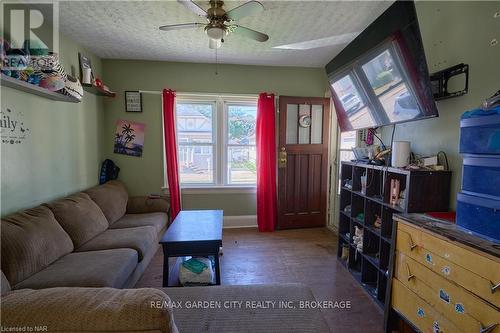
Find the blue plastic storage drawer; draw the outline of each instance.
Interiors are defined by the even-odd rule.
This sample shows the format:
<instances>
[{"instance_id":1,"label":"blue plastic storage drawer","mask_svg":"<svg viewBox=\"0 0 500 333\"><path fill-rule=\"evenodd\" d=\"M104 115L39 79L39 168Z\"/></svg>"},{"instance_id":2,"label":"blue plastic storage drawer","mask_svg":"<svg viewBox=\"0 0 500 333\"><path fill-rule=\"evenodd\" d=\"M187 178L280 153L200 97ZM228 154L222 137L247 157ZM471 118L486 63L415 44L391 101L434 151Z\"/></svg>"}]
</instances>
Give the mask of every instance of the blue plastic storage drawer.
<instances>
[{"instance_id":1,"label":"blue plastic storage drawer","mask_svg":"<svg viewBox=\"0 0 500 333\"><path fill-rule=\"evenodd\" d=\"M485 157L488 155L478 155L474 156L465 156L463 160L463 166L462 189L465 192L472 192L472 194L477 194L491 196L493 199L500 200L500 155L491 156Z\"/></svg>"},{"instance_id":2,"label":"blue plastic storage drawer","mask_svg":"<svg viewBox=\"0 0 500 333\"><path fill-rule=\"evenodd\" d=\"M500 200L498 200L470 195L462 193L458 193L457 198L457 213L456 220L458 225L478 234L486 236L500 243Z\"/></svg>"},{"instance_id":3,"label":"blue plastic storage drawer","mask_svg":"<svg viewBox=\"0 0 500 333\"><path fill-rule=\"evenodd\" d=\"M500 154L500 115L492 115L466 119L461 120L460 127L461 127L460 138L460 153L467 154Z\"/></svg>"}]
</instances>

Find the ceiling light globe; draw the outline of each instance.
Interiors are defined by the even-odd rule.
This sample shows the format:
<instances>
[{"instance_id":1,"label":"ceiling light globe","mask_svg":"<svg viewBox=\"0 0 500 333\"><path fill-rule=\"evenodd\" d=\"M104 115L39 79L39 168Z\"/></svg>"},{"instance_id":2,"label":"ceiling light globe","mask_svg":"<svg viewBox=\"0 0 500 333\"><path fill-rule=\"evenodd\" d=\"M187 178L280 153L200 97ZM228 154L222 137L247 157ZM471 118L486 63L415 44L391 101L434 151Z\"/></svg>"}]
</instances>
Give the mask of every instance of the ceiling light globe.
<instances>
[{"instance_id":1,"label":"ceiling light globe","mask_svg":"<svg viewBox=\"0 0 500 333\"><path fill-rule=\"evenodd\" d=\"M222 39L224 36L225 32L223 29L216 27L212 27L207 30L207 34L211 39L218 40Z\"/></svg>"}]
</instances>

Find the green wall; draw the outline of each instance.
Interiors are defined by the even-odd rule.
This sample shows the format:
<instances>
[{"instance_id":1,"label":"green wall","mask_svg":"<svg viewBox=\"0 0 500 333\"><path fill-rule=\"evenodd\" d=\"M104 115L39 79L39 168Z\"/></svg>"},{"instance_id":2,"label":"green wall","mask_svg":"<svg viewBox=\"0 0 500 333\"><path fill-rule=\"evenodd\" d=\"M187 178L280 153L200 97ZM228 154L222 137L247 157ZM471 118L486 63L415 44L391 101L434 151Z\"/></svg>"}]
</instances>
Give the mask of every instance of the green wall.
<instances>
[{"instance_id":1,"label":"green wall","mask_svg":"<svg viewBox=\"0 0 500 333\"><path fill-rule=\"evenodd\" d=\"M217 75L215 75L215 64L204 64L104 59L103 64L105 82L118 94L116 99L108 99L104 102L105 110L105 132L104 151L106 158L112 159L121 168L120 177L132 195L141 195L160 192L163 185L163 173L161 109L161 95L143 94L143 112L139 114L126 113L124 103L124 90L153 90L158 91L164 88L170 88L180 92L192 92L242 94L255 94L266 91L281 95L304 96L324 96L326 88L326 76L323 69L319 68L267 67L258 66L219 65ZM206 194L183 194L183 209L223 209L226 215L256 215L255 193L226 193ZM144 152L141 158L127 156L113 153L113 143L115 124L118 119L124 119L146 123Z\"/></svg>"},{"instance_id":2,"label":"green wall","mask_svg":"<svg viewBox=\"0 0 500 333\"><path fill-rule=\"evenodd\" d=\"M437 102L439 113L439 118L424 120L396 126L395 140L404 140L411 141L412 150L418 154L435 154L441 150L446 152L453 175L452 186L450 196L452 209L456 208L456 193L460 190L462 159L458 153L459 137L459 121L462 113L478 106L485 98L490 96L500 88L500 45L492 47L488 44L494 38L500 39L500 18L494 19L493 14L499 10L498 2L434 2L418 1L416 5L426 55L430 73L462 62L470 65L469 88L469 93L463 96ZM383 129L384 142L389 142L392 131L392 125Z\"/></svg>"},{"instance_id":3,"label":"green wall","mask_svg":"<svg viewBox=\"0 0 500 333\"><path fill-rule=\"evenodd\" d=\"M21 144L1 144L1 216L15 211L70 194L97 184L100 165L103 155L101 150L104 119L103 115L102 98L86 93L81 104L57 102L10 88L1 87L1 109L5 114L8 107L19 118L31 132ZM74 69L78 76L78 51L92 55L64 36L60 36L60 51L61 63L69 74ZM101 62L99 58L92 56L92 63L96 73L101 73Z\"/></svg>"}]
</instances>

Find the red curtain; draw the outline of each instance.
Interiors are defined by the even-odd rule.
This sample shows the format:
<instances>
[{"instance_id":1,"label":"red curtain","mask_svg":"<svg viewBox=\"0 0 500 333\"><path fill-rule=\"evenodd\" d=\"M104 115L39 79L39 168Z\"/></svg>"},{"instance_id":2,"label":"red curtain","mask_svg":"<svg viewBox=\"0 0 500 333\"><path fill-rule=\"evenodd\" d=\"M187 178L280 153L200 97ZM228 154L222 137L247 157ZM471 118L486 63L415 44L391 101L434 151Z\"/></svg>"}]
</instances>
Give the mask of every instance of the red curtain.
<instances>
[{"instance_id":1,"label":"red curtain","mask_svg":"<svg viewBox=\"0 0 500 333\"><path fill-rule=\"evenodd\" d=\"M179 178L177 154L176 132L175 115L175 91L168 89L163 89L163 104L164 140L166 156L167 172L167 177L170 196L171 216L173 220L176 217L181 208L180 186Z\"/></svg>"},{"instance_id":2,"label":"red curtain","mask_svg":"<svg viewBox=\"0 0 500 333\"><path fill-rule=\"evenodd\" d=\"M277 217L276 173L276 149L275 116L275 98L274 94L260 93L257 108L256 131L257 161L257 219L259 231L274 231Z\"/></svg>"}]
</instances>

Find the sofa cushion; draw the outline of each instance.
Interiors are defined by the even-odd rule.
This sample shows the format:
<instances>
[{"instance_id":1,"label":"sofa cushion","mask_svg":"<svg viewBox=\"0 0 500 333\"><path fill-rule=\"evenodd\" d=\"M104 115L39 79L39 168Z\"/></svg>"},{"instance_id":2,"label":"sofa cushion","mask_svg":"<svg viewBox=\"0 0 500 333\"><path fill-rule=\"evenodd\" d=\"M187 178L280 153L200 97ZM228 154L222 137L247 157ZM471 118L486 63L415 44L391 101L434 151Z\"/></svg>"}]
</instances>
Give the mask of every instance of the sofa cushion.
<instances>
[{"instance_id":1,"label":"sofa cushion","mask_svg":"<svg viewBox=\"0 0 500 333\"><path fill-rule=\"evenodd\" d=\"M76 248L107 229L108 223L106 218L97 204L85 193L78 193L69 197L47 204L53 213L56 219L71 238Z\"/></svg>"},{"instance_id":2,"label":"sofa cushion","mask_svg":"<svg viewBox=\"0 0 500 333\"><path fill-rule=\"evenodd\" d=\"M131 275L137 264L137 251L130 249L114 249L110 250L71 253L61 258L45 269L16 285L15 289L29 288L32 289L38 289L58 287L110 287L121 288L129 276Z\"/></svg>"},{"instance_id":3,"label":"sofa cushion","mask_svg":"<svg viewBox=\"0 0 500 333\"><path fill-rule=\"evenodd\" d=\"M176 333L177 329L175 325L171 307L154 305L169 304L170 298L159 290L149 288L124 290L109 288L50 288L41 290L17 290L2 298L1 302L2 314L2 327L47 327L50 332L149 332Z\"/></svg>"},{"instance_id":4,"label":"sofa cushion","mask_svg":"<svg viewBox=\"0 0 500 333\"><path fill-rule=\"evenodd\" d=\"M85 191L90 197L99 206L106 217L110 225L116 221L126 213L128 194L125 188L121 182L113 180L101 185L92 188Z\"/></svg>"},{"instance_id":5,"label":"sofa cushion","mask_svg":"<svg viewBox=\"0 0 500 333\"><path fill-rule=\"evenodd\" d=\"M167 226L168 215L165 213L147 213L143 214L126 214L112 225L109 229L114 229L131 228L145 226L150 226L154 227L157 233L166 228Z\"/></svg>"},{"instance_id":6,"label":"sofa cushion","mask_svg":"<svg viewBox=\"0 0 500 333\"><path fill-rule=\"evenodd\" d=\"M127 214L138 214L158 212L163 212L168 213L170 205L169 197L165 196L156 197L144 196L129 196L127 204Z\"/></svg>"},{"instance_id":7,"label":"sofa cushion","mask_svg":"<svg viewBox=\"0 0 500 333\"><path fill-rule=\"evenodd\" d=\"M139 262L143 259L147 252L151 250L157 239L155 227L145 226L144 227L117 229L109 229L94 238L77 249L76 250L77 252L109 249L128 248L137 250Z\"/></svg>"},{"instance_id":8,"label":"sofa cushion","mask_svg":"<svg viewBox=\"0 0 500 333\"><path fill-rule=\"evenodd\" d=\"M304 284L289 284L251 285L237 285L202 287L176 288L168 288L162 289L171 299L175 303L180 302L181 307L174 307L174 315L179 332L211 332L216 333L239 332L248 332L250 327L252 332L264 333L269 332L282 333L295 332L312 333L331 332L319 308L308 308L299 306L301 301L313 302L315 299L310 289ZM216 301L222 304L221 308L213 307L189 307L185 304L198 304L198 301ZM259 304L270 304L270 308L258 307L252 307L252 302L262 302ZM281 301L294 306L289 308L279 305ZM233 303L233 307L224 306ZM275 302L273 307L271 303L263 302ZM241 303L241 308L237 306Z\"/></svg>"},{"instance_id":9,"label":"sofa cushion","mask_svg":"<svg viewBox=\"0 0 500 333\"><path fill-rule=\"evenodd\" d=\"M10 283L9 282L5 276L3 272L4 271L0 271L1 279L0 284L1 282L0 288L1 286L1 296L2 296L8 293L11 289Z\"/></svg>"},{"instance_id":10,"label":"sofa cushion","mask_svg":"<svg viewBox=\"0 0 500 333\"><path fill-rule=\"evenodd\" d=\"M17 213L6 217L1 220L1 268L11 285L15 285L19 282L42 270L55 261L65 255L73 251L73 244L71 239L55 219L53 213L46 207L41 206Z\"/></svg>"}]
</instances>

